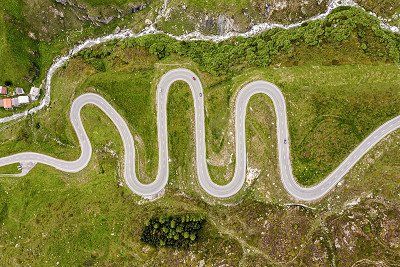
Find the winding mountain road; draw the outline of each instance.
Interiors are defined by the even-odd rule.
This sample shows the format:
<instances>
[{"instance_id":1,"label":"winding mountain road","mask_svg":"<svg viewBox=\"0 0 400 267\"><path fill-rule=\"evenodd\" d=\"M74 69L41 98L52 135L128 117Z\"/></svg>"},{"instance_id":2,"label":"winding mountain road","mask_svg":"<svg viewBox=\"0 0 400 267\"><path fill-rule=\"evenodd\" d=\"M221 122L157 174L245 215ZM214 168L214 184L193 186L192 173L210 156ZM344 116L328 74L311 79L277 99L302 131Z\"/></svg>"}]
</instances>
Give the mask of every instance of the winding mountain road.
<instances>
[{"instance_id":1,"label":"winding mountain road","mask_svg":"<svg viewBox=\"0 0 400 267\"><path fill-rule=\"evenodd\" d=\"M121 136L124 147L124 175L127 185L134 193L146 197L157 195L167 185L169 172L168 155L167 112L167 103L168 93L172 83L179 80L185 82L189 85L194 99L195 119L196 163L198 177L200 184L205 191L215 197L224 198L232 196L242 188L246 177L247 157L245 131L245 122L247 105L251 97L256 94L264 94L271 98L275 108L277 123L277 135L280 173L282 182L288 193L298 200L311 201L321 198L331 190L370 149L386 136L400 128L400 115L382 125L367 137L337 168L320 183L312 187L303 187L299 185L293 175L290 157L290 147L286 105L282 92L273 84L263 81L257 81L249 83L240 90L236 98L235 115L235 142L236 156L234 177L228 184L221 186L213 182L209 175L206 158L205 125L203 88L199 79L194 73L186 69L175 69L165 74L161 79L157 88L157 122L159 155L158 172L156 180L149 184L142 184L136 177L134 140L125 121L111 105L103 98L96 94L85 94L80 96L73 102L70 113L70 119L73 127L76 132L81 148L81 155L76 161L67 161L58 159L45 155L31 152L15 154L7 157L0 158L0 166L18 163L40 163L48 165L65 172L78 172L87 166L90 160L92 152L90 141L83 126L80 114L82 107L91 104L97 106L112 120Z\"/></svg>"}]
</instances>

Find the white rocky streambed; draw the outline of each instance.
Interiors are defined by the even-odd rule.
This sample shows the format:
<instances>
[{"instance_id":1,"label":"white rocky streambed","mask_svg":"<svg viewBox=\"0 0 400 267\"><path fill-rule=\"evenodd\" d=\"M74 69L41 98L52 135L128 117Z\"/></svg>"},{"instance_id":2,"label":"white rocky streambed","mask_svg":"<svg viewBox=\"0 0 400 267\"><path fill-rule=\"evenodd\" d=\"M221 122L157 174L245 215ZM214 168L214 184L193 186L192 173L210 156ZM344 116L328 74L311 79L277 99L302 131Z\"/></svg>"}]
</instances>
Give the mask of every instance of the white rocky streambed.
<instances>
[{"instance_id":1,"label":"white rocky streambed","mask_svg":"<svg viewBox=\"0 0 400 267\"><path fill-rule=\"evenodd\" d=\"M6 123L23 117L29 114L33 114L42 109L50 104L51 90L51 81L53 76L59 68L63 66L68 60L82 50L93 47L93 46L113 40L119 40L129 38L136 38L146 35L163 33L177 40L193 41L198 40L204 40L216 42L220 42L233 37L250 37L272 28L279 28L288 29L300 26L302 23L325 18L329 14L336 8L340 6L359 6L352 0L332 0L329 4L327 10L323 13L303 21L287 25L272 23L263 23L253 26L249 31L242 33L232 32L222 35L205 35L199 32L194 32L178 36L163 32L155 28L155 22L138 33L134 33L130 30L125 30L94 39L89 39L71 49L67 55L56 58L47 73L46 78L42 87L45 91L45 95L38 106L20 113L17 113L7 117L0 118L0 123ZM388 25L384 19L379 17L373 13L369 13L376 17L381 21L381 27L396 33L400 33L399 27ZM167 1L161 14L165 12Z\"/></svg>"}]
</instances>

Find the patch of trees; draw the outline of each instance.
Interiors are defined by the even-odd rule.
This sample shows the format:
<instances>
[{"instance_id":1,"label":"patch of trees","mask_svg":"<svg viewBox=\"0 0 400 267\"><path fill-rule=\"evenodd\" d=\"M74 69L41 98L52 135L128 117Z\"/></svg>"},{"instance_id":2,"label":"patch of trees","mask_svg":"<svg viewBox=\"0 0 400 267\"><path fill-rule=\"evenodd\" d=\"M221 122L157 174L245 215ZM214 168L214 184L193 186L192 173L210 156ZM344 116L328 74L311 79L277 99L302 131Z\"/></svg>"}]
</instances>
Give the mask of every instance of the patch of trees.
<instances>
[{"instance_id":1,"label":"patch of trees","mask_svg":"<svg viewBox=\"0 0 400 267\"><path fill-rule=\"evenodd\" d=\"M149 48L149 52L161 59L173 53L189 57L198 64L205 71L214 75L227 74L232 71L238 71L244 67L268 67L273 61L275 56L282 55L290 57L298 46L312 47L327 44L339 44L354 38L358 42L353 49L360 49L365 53L380 58L384 61L400 62L400 36L381 28L379 20L359 8L346 7L335 10L326 19L307 22L298 27L287 29L274 28L251 38L233 38L220 43L205 41L196 41L188 42L175 40L165 35L150 35L135 39L125 40L127 46L137 46Z\"/></svg>"},{"instance_id":2,"label":"patch of trees","mask_svg":"<svg viewBox=\"0 0 400 267\"><path fill-rule=\"evenodd\" d=\"M302 47L301 51L307 56L307 47L317 47L326 44L340 44L352 40L353 47L351 49L355 51L359 50L375 59L379 59L383 61L400 62L400 36L381 28L379 20L361 9L352 7L342 7L335 10L324 19L304 23L298 27L287 29L275 28L250 38L237 37L218 43L207 41L178 41L166 35L149 35L138 38L127 39L105 45L98 51L94 50L86 50L81 52L82 58L94 57L98 59L108 56L115 47L144 47L152 54L162 59L172 54L188 57L198 64L203 71L216 75L223 75L237 72L246 67L268 67L277 56L288 58L293 58L298 48Z\"/></svg>"},{"instance_id":3,"label":"patch of trees","mask_svg":"<svg viewBox=\"0 0 400 267\"><path fill-rule=\"evenodd\" d=\"M178 248L187 246L197 241L201 230L205 222L205 218L201 215L197 214L183 214L181 215L163 215L151 218L146 224L141 235L141 241L156 247L161 247L165 246Z\"/></svg>"}]
</instances>

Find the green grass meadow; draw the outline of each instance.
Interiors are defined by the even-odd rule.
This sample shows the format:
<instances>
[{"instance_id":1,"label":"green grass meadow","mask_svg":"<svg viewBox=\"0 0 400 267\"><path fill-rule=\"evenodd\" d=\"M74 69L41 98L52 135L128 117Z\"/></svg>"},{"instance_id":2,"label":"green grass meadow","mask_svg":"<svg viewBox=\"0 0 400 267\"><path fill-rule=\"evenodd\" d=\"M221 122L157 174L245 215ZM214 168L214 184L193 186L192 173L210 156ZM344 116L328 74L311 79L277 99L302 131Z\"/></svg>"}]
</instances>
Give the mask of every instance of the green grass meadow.
<instances>
[{"instance_id":1,"label":"green grass meadow","mask_svg":"<svg viewBox=\"0 0 400 267\"><path fill-rule=\"evenodd\" d=\"M82 110L83 123L93 146L93 155L88 166L79 173L65 173L39 164L25 177L0 177L0 266L168 266L314 266L351 266L357 262L381 260L389 265L399 261L398 223L399 213L400 132L393 133L369 152L345 178L344 183L336 188L323 199L300 207L286 192L281 183L278 168L274 106L266 96L256 95L250 101L247 112L246 131L248 167L260 173L253 181L247 180L245 188L234 197L222 200L207 195L199 185L195 169L194 116L193 100L188 86L180 81L172 85L168 99L169 182L162 197L151 202L133 194L124 183L122 168L123 151L121 138L109 119L97 108L89 105ZM72 101L81 94L88 92L100 94L112 104L127 122L134 137L138 177L147 184L156 178L158 159L156 121L156 87L161 76L171 69L182 67L192 70L200 77L204 89L207 156L210 174L217 184L226 184L231 180L235 161L233 114L236 94L245 84L260 79L274 83L281 89L287 101L293 170L300 184L310 186L320 181L339 164L363 139L384 122L400 114L399 66L394 49L397 39L380 39L362 27L368 38L363 39L355 33L343 41L325 41L318 46L293 43L285 50L265 55L261 53L269 43L261 38L271 39L269 33L259 39L231 40L219 45L208 43L175 43L159 46L168 37L162 36L104 44L75 56L55 74L52 83L52 97L50 106L33 115L0 126L0 157L24 151L35 151L68 160L78 159L80 151L79 143L69 121L69 113ZM154 248L140 242L141 231L148 219L157 214L177 214L187 212L204 214L207 221L198 243L187 249ZM64 48L60 41L49 47L39 44L41 51L48 49L40 59L42 67L51 62L52 55ZM7 25L0 24L1 57L19 57L18 53L9 49L4 30ZM21 65L8 66L13 75L20 75L26 67L24 56ZM0 168L0 173L15 173L16 165ZM247 49L244 56L234 49L236 42ZM240 55L250 60L240 64L232 64ZM369 40L370 50L361 48L360 40ZM271 60L264 67L258 59ZM274 31L280 36L288 36L288 32ZM345 245L351 232L351 246ZM350 205L355 199L360 198L358 204ZM7 68L0 69L1 78ZM91 1L93 6L101 2Z\"/></svg>"}]
</instances>

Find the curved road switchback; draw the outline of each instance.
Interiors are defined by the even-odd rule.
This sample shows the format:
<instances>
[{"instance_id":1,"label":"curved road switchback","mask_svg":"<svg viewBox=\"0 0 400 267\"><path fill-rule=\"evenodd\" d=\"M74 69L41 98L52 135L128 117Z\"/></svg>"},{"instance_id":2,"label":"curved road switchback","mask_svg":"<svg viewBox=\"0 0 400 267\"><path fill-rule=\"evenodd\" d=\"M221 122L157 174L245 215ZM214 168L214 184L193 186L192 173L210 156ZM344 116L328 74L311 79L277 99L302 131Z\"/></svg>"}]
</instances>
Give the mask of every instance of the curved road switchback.
<instances>
[{"instance_id":1,"label":"curved road switchback","mask_svg":"<svg viewBox=\"0 0 400 267\"><path fill-rule=\"evenodd\" d=\"M400 115L382 125L367 137L339 166L320 183L312 187L303 187L297 183L292 171L286 104L283 94L274 84L263 81L254 81L244 86L237 95L235 109L235 144L236 156L234 176L228 184L221 186L212 181L208 171L206 156L204 102L203 89L199 79L192 71L185 69L177 69L167 72L161 79L157 87L157 123L159 158L157 178L150 184L142 184L136 177L134 140L128 126L125 121L111 105L103 97L92 93L81 95L73 102L70 113L70 119L73 127L76 132L81 148L81 155L76 161L65 161L41 154L29 152L16 154L0 158L0 166L18 163L40 163L48 165L65 172L77 172L86 167L89 162L92 152L90 141L83 126L80 114L82 107L91 104L97 106L112 120L121 136L124 147L124 175L127 185L134 193L146 197L155 196L164 189L168 182L169 166L168 161L167 102L169 90L174 81L185 81L189 86L194 100L195 118L196 165L199 182L203 189L212 196L223 198L233 196L242 188L246 178L247 160L245 129L245 122L247 105L251 97L256 94L264 94L271 98L275 108L277 123L277 133L279 164L280 173L282 182L287 192L297 199L307 201L311 201L321 198L331 190L370 149L386 136L400 128Z\"/></svg>"}]
</instances>

